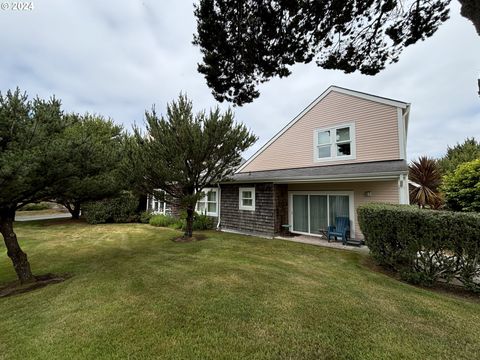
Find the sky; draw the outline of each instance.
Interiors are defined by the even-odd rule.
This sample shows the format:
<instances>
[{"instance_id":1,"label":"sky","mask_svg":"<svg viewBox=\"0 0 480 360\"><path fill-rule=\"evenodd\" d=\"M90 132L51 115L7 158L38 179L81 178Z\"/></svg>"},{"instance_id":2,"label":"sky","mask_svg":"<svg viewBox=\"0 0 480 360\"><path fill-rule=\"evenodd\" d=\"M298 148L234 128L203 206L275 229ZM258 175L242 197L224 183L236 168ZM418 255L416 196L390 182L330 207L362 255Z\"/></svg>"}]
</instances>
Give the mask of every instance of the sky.
<instances>
[{"instance_id":1,"label":"sky","mask_svg":"<svg viewBox=\"0 0 480 360\"><path fill-rule=\"evenodd\" d=\"M126 0L35 0L31 11L0 10L0 89L2 93L17 86L31 96L49 97L53 94L62 100L64 112L87 112L101 114L130 129L134 123L142 125L144 121L144 112L155 104L158 113L165 113L167 103L177 98L180 92L186 93L193 102L196 111L213 107L217 105L202 75L197 72L197 65L201 60L200 49L191 44L196 25L192 1ZM245 123L259 138L258 142L243 155L248 158L329 86L336 85L412 103L408 138L407 153L410 160L422 155L438 157L444 154L448 145L452 146L468 137L480 138L480 100L477 82L480 72L480 39L471 23L459 15L459 4L453 0L451 8L451 17L431 38L407 48L400 57L400 61L374 77L357 74L344 74L340 71L324 70L313 64L297 64L292 69L292 75L282 79L274 79L260 86L261 96L250 104L234 108L237 121ZM224 103L219 106L225 110L229 105ZM9 0L0 0L10 5Z\"/></svg>"}]
</instances>

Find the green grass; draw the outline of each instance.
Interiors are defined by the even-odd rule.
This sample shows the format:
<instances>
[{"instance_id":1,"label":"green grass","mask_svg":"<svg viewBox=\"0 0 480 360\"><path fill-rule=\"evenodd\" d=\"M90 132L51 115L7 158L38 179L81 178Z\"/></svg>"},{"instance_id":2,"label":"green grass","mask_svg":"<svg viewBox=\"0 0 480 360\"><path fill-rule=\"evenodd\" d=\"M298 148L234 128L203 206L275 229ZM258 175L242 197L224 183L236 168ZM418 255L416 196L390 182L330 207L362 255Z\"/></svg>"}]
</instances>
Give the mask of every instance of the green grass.
<instances>
[{"instance_id":1,"label":"green grass","mask_svg":"<svg viewBox=\"0 0 480 360\"><path fill-rule=\"evenodd\" d=\"M56 221L16 224L18 235L36 273L69 273L74 275L65 282L13 297L0 299L0 358L11 359L148 359L152 358L181 359L472 359L480 357L480 303L413 287L372 271L362 265L366 255L289 242L206 231L207 240L190 243L175 243L169 240L180 233L173 230L137 224L113 225L91 225ZM3 247L0 259L0 284L16 278Z\"/></svg>"}]
</instances>

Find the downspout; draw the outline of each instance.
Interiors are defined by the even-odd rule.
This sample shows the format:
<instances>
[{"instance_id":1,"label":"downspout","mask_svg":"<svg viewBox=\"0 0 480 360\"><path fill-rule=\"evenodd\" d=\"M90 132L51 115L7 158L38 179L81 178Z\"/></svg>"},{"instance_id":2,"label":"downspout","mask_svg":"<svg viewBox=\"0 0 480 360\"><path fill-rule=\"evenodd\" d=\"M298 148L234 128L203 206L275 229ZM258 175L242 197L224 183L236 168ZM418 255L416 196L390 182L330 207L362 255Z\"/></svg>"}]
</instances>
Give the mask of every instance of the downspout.
<instances>
[{"instance_id":1,"label":"downspout","mask_svg":"<svg viewBox=\"0 0 480 360\"><path fill-rule=\"evenodd\" d=\"M220 230L221 220L221 189L220 184L217 184L218 192L218 197L217 201L218 207L217 212L218 210L218 220L216 230Z\"/></svg>"}]
</instances>

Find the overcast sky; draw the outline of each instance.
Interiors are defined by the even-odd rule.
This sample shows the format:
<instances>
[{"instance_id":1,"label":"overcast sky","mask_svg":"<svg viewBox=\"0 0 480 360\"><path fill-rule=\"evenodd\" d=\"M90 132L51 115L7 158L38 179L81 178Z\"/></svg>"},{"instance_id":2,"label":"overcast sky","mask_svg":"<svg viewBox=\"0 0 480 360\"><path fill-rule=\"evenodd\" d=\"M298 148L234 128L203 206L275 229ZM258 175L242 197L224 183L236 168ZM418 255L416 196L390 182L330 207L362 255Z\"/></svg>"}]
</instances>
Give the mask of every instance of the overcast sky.
<instances>
[{"instance_id":1,"label":"overcast sky","mask_svg":"<svg viewBox=\"0 0 480 360\"><path fill-rule=\"evenodd\" d=\"M0 10L0 88L2 92L18 86L29 94L47 97L54 94L62 100L65 111L98 113L110 117L127 128L133 123L143 123L145 110L156 104L158 112L164 113L167 104L183 90L193 100L196 110L216 106L215 101L203 78L196 70L196 65L200 60L200 50L191 44L195 25L192 1L78 0L35 0L33 11L14 12L10 10ZM480 72L480 39L471 23L459 15L459 5L453 0L450 18L433 37L410 47L401 55L399 63L389 66L385 71L374 77L323 70L312 64L295 66L291 77L273 80L260 86L261 96L251 104L235 109L236 119L245 123L259 136L259 142L244 155L249 156L262 145L329 86L333 84L412 103L408 141L408 155L411 159L423 154L434 156L441 156L449 145L453 145L469 136L480 138L480 99L478 95L477 78Z\"/></svg>"}]
</instances>

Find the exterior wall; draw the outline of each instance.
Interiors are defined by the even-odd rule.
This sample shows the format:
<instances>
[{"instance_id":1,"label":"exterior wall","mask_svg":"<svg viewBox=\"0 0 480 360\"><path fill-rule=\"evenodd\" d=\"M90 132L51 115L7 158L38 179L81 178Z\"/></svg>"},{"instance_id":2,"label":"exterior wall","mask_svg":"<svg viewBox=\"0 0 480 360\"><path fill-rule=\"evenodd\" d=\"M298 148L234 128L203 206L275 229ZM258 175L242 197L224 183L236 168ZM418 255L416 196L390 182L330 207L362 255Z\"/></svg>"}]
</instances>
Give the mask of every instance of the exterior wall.
<instances>
[{"instance_id":1,"label":"exterior wall","mask_svg":"<svg viewBox=\"0 0 480 360\"><path fill-rule=\"evenodd\" d=\"M221 228L225 230L232 230L268 236L273 236L274 232L275 207L274 204L274 185L271 183L264 183L260 184L221 184L221 202L220 206L221 222ZM255 187L255 211L239 210L239 187Z\"/></svg>"},{"instance_id":2,"label":"exterior wall","mask_svg":"<svg viewBox=\"0 0 480 360\"><path fill-rule=\"evenodd\" d=\"M293 184L288 184L288 191L354 191L354 208L355 238L359 239L363 239L363 234L362 234L358 224L357 211L358 206L370 202L378 202L399 203L399 193L398 180L390 180L386 181L372 181L349 183L339 183ZM371 196L366 198L365 194L366 191L371 191Z\"/></svg>"},{"instance_id":3,"label":"exterior wall","mask_svg":"<svg viewBox=\"0 0 480 360\"><path fill-rule=\"evenodd\" d=\"M281 226L285 224L289 224L288 203L288 184L274 184L274 220L275 218L274 227L274 234L283 234L288 231Z\"/></svg>"},{"instance_id":4,"label":"exterior wall","mask_svg":"<svg viewBox=\"0 0 480 360\"><path fill-rule=\"evenodd\" d=\"M267 148L247 165L241 172L249 172L267 170L330 165L343 163L377 161L384 160L394 160L400 158L400 149L398 127L398 115L396 107L332 91ZM314 129L324 128L353 122L355 126L356 159L352 160L342 160L318 162L314 160Z\"/></svg>"}]
</instances>

